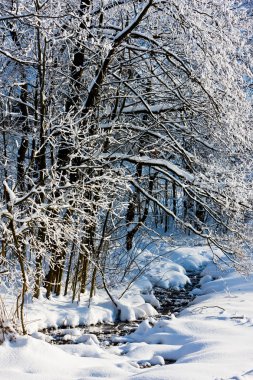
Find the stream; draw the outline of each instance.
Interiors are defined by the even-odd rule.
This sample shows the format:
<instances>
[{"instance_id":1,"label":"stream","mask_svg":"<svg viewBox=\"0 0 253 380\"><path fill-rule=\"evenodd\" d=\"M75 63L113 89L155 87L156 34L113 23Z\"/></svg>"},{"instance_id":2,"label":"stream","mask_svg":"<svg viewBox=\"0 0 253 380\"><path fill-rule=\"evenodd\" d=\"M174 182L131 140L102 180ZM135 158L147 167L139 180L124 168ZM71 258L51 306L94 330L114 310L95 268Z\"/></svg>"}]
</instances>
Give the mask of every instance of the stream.
<instances>
[{"instance_id":1,"label":"stream","mask_svg":"<svg viewBox=\"0 0 253 380\"><path fill-rule=\"evenodd\" d=\"M169 289L165 289L158 287L154 287L154 294L159 301L160 305L160 309L157 309L158 313L155 317L156 320L163 319L169 319L172 314L176 315L181 311L186 308L189 303L195 298L191 293L193 289L199 286L200 277L200 273L189 273L187 274L191 281L191 284L187 284L184 288L179 290ZM76 326L80 329L82 334L94 334L98 339L100 345L105 347L108 346L117 345L118 343L114 342L113 337L118 336L124 336L134 332L139 325L144 319L130 322L127 321L123 322L107 323L88 326ZM64 344L73 344L73 340L68 339L70 329L67 326L62 328L54 329L44 329L42 332L50 337L51 341L51 344L55 344L59 345Z\"/></svg>"}]
</instances>

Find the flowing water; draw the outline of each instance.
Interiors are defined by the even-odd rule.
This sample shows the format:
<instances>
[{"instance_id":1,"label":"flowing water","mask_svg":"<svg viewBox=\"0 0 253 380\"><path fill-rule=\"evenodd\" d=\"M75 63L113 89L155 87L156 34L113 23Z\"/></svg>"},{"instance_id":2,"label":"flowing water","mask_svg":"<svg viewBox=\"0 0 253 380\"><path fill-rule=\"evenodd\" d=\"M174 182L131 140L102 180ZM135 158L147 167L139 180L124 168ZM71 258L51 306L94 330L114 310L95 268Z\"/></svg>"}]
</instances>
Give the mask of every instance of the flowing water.
<instances>
[{"instance_id":1,"label":"flowing water","mask_svg":"<svg viewBox=\"0 0 253 380\"><path fill-rule=\"evenodd\" d=\"M160 304L160 308L158 310L158 315L154 318L158 320L162 318L170 319L171 314L177 314L185 308L194 298L190 291L199 286L200 274L188 274L188 276L191 280L191 284L187 284L182 290L165 289L157 287L154 288L154 293ZM135 331L138 326L143 320L138 320L131 322L120 322L100 324L92 326L77 326L81 330L82 334L92 334L96 335L99 341L102 346L108 346L118 344L113 341L113 337L127 335ZM74 343L71 339L67 340L66 328L70 327L63 327L65 328L51 329L44 329L42 332L50 336L52 344L63 344Z\"/></svg>"}]
</instances>

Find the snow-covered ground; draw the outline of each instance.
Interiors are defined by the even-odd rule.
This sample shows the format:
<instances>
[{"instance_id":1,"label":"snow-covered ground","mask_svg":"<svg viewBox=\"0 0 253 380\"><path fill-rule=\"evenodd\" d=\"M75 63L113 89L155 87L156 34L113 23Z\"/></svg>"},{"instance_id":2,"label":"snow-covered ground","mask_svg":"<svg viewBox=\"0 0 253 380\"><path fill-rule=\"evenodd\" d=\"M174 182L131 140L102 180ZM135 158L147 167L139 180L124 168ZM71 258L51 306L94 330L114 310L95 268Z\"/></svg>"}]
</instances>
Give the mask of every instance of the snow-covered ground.
<instances>
[{"instance_id":1,"label":"snow-covered ground","mask_svg":"<svg viewBox=\"0 0 253 380\"><path fill-rule=\"evenodd\" d=\"M140 324L136 331L126 337L114 337L121 345L101 348L96 337L91 334L84 335L78 327L65 330L66 340L72 340L73 344L57 346L49 344L45 335L36 331L41 327L65 324L75 326L83 322L112 321L116 316L116 311L109 300L102 300L102 293L93 300L92 307L88 310L85 299L78 305L74 304L69 305L63 297L48 301L43 298L33 303L27 303L28 327L33 336L17 337L12 341L6 340L0 347L0 378L6 380L17 379L22 380L31 379L52 380L59 379L78 380L106 378L110 379L163 380L218 380L225 379L242 380L253 379L253 275L245 278L232 270L224 272L219 269L210 261L211 256L206 247L190 247L177 249L167 257L163 255L159 265L157 264L147 273L138 279L123 299L119 301L122 319L133 319L137 316L152 315ZM179 287L189 280L183 267L195 270L204 266L201 288L194 290L196 297L192 304L179 315L157 321L154 317L155 309L143 300L149 295L153 285L160 279L159 285ZM163 365L168 361L175 361L174 364Z\"/></svg>"},{"instance_id":2,"label":"snow-covered ground","mask_svg":"<svg viewBox=\"0 0 253 380\"><path fill-rule=\"evenodd\" d=\"M80 325L88 325L100 323L112 323L119 316L118 311L120 309L120 319L123 321L132 321L137 319L155 316L157 313L154 307L159 306L159 302L154 296L152 290L154 286L160 286L164 288L170 288L179 289L185 286L190 280L185 271L197 271L203 269L212 256L207 248L202 246L183 247L172 249L162 245L158 250L153 247L149 250L141 251L141 258L138 263L139 268L145 267L146 263L151 263L143 273L138 267L131 270L131 276L126 277L115 289L111 291L117 305L117 309L104 290L98 290L89 305L89 291L86 295L82 295L80 302L71 303L71 295L67 296L52 297L49 301L45 296L45 289L41 289L42 295L39 300L32 299L31 295L27 297L25 308L25 313L28 333L32 333L45 328L68 326L73 327ZM2 287L0 291L8 309L15 307L15 298L10 296L10 289ZM134 277L135 281L131 281ZM124 293L123 297L120 296Z\"/></svg>"}]
</instances>

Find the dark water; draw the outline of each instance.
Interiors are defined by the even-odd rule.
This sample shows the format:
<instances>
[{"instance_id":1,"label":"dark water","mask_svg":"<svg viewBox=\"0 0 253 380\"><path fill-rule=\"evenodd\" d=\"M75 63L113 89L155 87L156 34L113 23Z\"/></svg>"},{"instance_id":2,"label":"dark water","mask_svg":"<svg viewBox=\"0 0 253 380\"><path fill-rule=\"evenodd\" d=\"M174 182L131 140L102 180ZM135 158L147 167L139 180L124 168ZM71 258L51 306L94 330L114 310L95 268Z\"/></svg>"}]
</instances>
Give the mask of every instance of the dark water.
<instances>
[{"instance_id":1,"label":"dark water","mask_svg":"<svg viewBox=\"0 0 253 380\"><path fill-rule=\"evenodd\" d=\"M191 284L187 284L184 288L180 290L166 289L156 287L154 290L154 294L159 301L161 306L158 310L160 317L165 317L171 314L177 314L182 310L187 307L187 306L195 297L191 294L190 294L193 289L199 286L200 276L199 274L191 274L187 274L191 281Z\"/></svg>"}]
</instances>

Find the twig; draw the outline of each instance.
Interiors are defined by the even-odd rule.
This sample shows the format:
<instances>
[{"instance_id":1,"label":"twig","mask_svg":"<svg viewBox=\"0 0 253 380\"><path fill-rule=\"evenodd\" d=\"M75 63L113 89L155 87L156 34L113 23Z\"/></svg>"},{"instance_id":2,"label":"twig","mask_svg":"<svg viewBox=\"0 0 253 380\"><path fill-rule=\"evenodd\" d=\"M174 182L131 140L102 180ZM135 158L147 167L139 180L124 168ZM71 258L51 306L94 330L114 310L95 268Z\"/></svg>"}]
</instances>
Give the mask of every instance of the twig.
<instances>
[{"instance_id":1,"label":"twig","mask_svg":"<svg viewBox=\"0 0 253 380\"><path fill-rule=\"evenodd\" d=\"M225 311L225 309L219 306L215 305L213 306L204 306L195 308L190 311L193 313L200 313L205 309L213 308L217 308L223 311Z\"/></svg>"}]
</instances>

